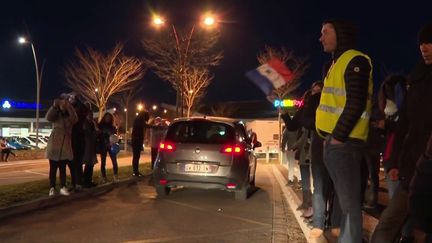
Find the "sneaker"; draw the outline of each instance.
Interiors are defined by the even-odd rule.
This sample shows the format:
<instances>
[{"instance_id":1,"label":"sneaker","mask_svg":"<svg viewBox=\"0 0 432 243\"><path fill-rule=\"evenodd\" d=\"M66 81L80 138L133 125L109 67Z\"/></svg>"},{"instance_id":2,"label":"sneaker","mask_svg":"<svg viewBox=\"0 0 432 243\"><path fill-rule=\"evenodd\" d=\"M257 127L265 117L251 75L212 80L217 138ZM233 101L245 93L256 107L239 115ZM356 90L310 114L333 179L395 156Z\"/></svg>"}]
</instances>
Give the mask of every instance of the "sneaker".
<instances>
[{"instance_id":1,"label":"sneaker","mask_svg":"<svg viewBox=\"0 0 432 243\"><path fill-rule=\"evenodd\" d=\"M78 184L75 186L75 187L74 191L77 192L83 191L82 190L82 186Z\"/></svg>"},{"instance_id":2,"label":"sneaker","mask_svg":"<svg viewBox=\"0 0 432 243\"><path fill-rule=\"evenodd\" d=\"M100 183L101 184L106 184L107 182L107 178L106 177L102 177Z\"/></svg>"},{"instance_id":3,"label":"sneaker","mask_svg":"<svg viewBox=\"0 0 432 243\"><path fill-rule=\"evenodd\" d=\"M113 182L118 182L119 180L117 175L114 175L113 178Z\"/></svg>"},{"instance_id":4,"label":"sneaker","mask_svg":"<svg viewBox=\"0 0 432 243\"><path fill-rule=\"evenodd\" d=\"M66 187L62 187L60 190L60 194L65 196L69 196L70 194L67 188Z\"/></svg>"},{"instance_id":5,"label":"sneaker","mask_svg":"<svg viewBox=\"0 0 432 243\"><path fill-rule=\"evenodd\" d=\"M309 238L312 239L316 239L320 238L323 234L323 230L319 228L314 228L310 231L310 235Z\"/></svg>"},{"instance_id":6,"label":"sneaker","mask_svg":"<svg viewBox=\"0 0 432 243\"><path fill-rule=\"evenodd\" d=\"M302 215L300 216L306 218L310 218L312 217L314 212L313 213L313 208L311 207L309 207L305 210L304 210Z\"/></svg>"},{"instance_id":7,"label":"sneaker","mask_svg":"<svg viewBox=\"0 0 432 243\"><path fill-rule=\"evenodd\" d=\"M51 187L49 191L49 195L50 197L55 195L55 188L53 187Z\"/></svg>"}]
</instances>

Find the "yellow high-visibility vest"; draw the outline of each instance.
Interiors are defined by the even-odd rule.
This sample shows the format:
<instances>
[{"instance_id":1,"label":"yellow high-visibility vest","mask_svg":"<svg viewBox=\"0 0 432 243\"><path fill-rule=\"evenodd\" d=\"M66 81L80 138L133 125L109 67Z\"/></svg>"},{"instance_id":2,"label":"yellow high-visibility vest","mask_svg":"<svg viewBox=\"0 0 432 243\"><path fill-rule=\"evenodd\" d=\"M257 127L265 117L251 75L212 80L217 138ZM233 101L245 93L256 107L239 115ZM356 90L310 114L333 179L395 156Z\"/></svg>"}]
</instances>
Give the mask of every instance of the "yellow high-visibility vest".
<instances>
[{"instance_id":1,"label":"yellow high-visibility vest","mask_svg":"<svg viewBox=\"0 0 432 243\"><path fill-rule=\"evenodd\" d=\"M345 71L350 61L357 56L362 56L366 58L372 66L370 58L366 55L358 51L352 49L344 52L330 68L324 81L324 86L322 92L319 106L316 112L316 128L318 132L323 131L332 135L332 133L346 104L346 98L345 79L344 77ZM369 79L367 103L365 108L360 118L349 135L350 138L360 139L366 141L368 136L369 122L371 111L371 100L373 91L372 72L372 68L370 69Z\"/></svg>"}]
</instances>

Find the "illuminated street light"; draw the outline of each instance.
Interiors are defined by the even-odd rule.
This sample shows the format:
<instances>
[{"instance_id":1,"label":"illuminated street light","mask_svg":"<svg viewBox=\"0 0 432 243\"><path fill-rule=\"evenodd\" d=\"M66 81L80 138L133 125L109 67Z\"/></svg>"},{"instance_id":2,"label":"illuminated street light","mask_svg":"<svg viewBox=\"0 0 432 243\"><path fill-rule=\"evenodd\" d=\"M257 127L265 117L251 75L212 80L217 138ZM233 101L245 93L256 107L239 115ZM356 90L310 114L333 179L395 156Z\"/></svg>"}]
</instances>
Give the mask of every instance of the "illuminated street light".
<instances>
[{"instance_id":1,"label":"illuminated street light","mask_svg":"<svg viewBox=\"0 0 432 243\"><path fill-rule=\"evenodd\" d=\"M153 24L156 26L160 26L164 24L166 22L159 16L154 16L153 19Z\"/></svg>"},{"instance_id":2,"label":"illuminated street light","mask_svg":"<svg viewBox=\"0 0 432 243\"><path fill-rule=\"evenodd\" d=\"M152 107L153 110L156 110L158 108L156 107L158 106L154 105Z\"/></svg>"},{"instance_id":3,"label":"illuminated street light","mask_svg":"<svg viewBox=\"0 0 432 243\"><path fill-rule=\"evenodd\" d=\"M165 108L163 112L164 113L165 113L166 115L167 111Z\"/></svg>"},{"instance_id":4,"label":"illuminated street light","mask_svg":"<svg viewBox=\"0 0 432 243\"><path fill-rule=\"evenodd\" d=\"M192 94L193 92L193 90L189 90L189 93Z\"/></svg>"},{"instance_id":5,"label":"illuminated street light","mask_svg":"<svg viewBox=\"0 0 432 243\"><path fill-rule=\"evenodd\" d=\"M143 104L139 104L138 103L137 108L139 111L143 110L144 107Z\"/></svg>"},{"instance_id":6,"label":"illuminated street light","mask_svg":"<svg viewBox=\"0 0 432 243\"><path fill-rule=\"evenodd\" d=\"M211 26L215 24L215 19L213 17L209 16L207 16L206 18L205 16L203 23L208 26Z\"/></svg>"},{"instance_id":7,"label":"illuminated street light","mask_svg":"<svg viewBox=\"0 0 432 243\"><path fill-rule=\"evenodd\" d=\"M116 108L113 108L114 113L116 110Z\"/></svg>"},{"instance_id":8,"label":"illuminated street light","mask_svg":"<svg viewBox=\"0 0 432 243\"><path fill-rule=\"evenodd\" d=\"M140 113L136 113L136 116L140 115L138 114Z\"/></svg>"},{"instance_id":9,"label":"illuminated street light","mask_svg":"<svg viewBox=\"0 0 432 243\"><path fill-rule=\"evenodd\" d=\"M36 115L36 146L38 146L39 142L39 116L40 92L41 82L39 70L39 66L38 66L36 54L35 47L32 41L28 41L25 37L19 37L18 39L18 43L21 44L25 44L29 43L32 49L35 66L36 76L36 84L37 82L36 89Z\"/></svg>"},{"instance_id":10,"label":"illuminated street light","mask_svg":"<svg viewBox=\"0 0 432 243\"><path fill-rule=\"evenodd\" d=\"M19 43L22 44L26 43L27 41L25 37L19 37L18 40Z\"/></svg>"},{"instance_id":11,"label":"illuminated street light","mask_svg":"<svg viewBox=\"0 0 432 243\"><path fill-rule=\"evenodd\" d=\"M127 112L127 108L124 108L124 112Z\"/></svg>"}]
</instances>

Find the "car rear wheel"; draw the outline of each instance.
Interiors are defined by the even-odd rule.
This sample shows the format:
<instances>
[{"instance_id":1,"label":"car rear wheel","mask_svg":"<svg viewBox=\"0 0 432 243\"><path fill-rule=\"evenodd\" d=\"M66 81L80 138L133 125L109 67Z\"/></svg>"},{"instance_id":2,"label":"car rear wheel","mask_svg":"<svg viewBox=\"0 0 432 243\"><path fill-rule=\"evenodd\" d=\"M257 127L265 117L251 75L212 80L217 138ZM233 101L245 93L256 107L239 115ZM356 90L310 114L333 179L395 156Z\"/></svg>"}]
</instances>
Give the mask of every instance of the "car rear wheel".
<instances>
[{"instance_id":1,"label":"car rear wheel","mask_svg":"<svg viewBox=\"0 0 432 243\"><path fill-rule=\"evenodd\" d=\"M248 194L248 190L249 186L244 186L241 190L237 191L235 191L235 200L239 201L243 201L247 199Z\"/></svg>"},{"instance_id":2,"label":"car rear wheel","mask_svg":"<svg viewBox=\"0 0 432 243\"><path fill-rule=\"evenodd\" d=\"M159 185L155 185L156 192L159 197L165 197L169 195L171 188L167 187L168 186Z\"/></svg>"},{"instance_id":3,"label":"car rear wheel","mask_svg":"<svg viewBox=\"0 0 432 243\"><path fill-rule=\"evenodd\" d=\"M247 179L243 186L241 190L235 191L235 200L239 201L243 201L247 199L248 197L249 188L251 188L251 184L250 182L249 175L248 175Z\"/></svg>"}]
</instances>

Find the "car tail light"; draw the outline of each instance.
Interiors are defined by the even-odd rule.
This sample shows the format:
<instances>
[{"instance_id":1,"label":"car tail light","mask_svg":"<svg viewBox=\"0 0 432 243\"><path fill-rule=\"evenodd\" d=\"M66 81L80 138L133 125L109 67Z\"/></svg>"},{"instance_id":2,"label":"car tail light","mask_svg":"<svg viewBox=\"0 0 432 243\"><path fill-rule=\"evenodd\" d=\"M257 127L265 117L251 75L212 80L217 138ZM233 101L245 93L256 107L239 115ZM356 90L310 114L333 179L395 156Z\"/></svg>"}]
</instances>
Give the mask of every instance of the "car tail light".
<instances>
[{"instance_id":1,"label":"car tail light","mask_svg":"<svg viewBox=\"0 0 432 243\"><path fill-rule=\"evenodd\" d=\"M159 184L162 185L167 185L168 181L169 180L164 179L160 179Z\"/></svg>"},{"instance_id":2,"label":"car tail light","mask_svg":"<svg viewBox=\"0 0 432 243\"><path fill-rule=\"evenodd\" d=\"M234 183L229 183L225 185L227 186L226 187L229 189L234 189L238 186Z\"/></svg>"},{"instance_id":3,"label":"car tail light","mask_svg":"<svg viewBox=\"0 0 432 243\"><path fill-rule=\"evenodd\" d=\"M174 143L168 142L164 141L166 142L161 142L159 145L159 150L162 151L166 151L170 152L175 150L175 146Z\"/></svg>"},{"instance_id":4,"label":"car tail light","mask_svg":"<svg viewBox=\"0 0 432 243\"><path fill-rule=\"evenodd\" d=\"M222 153L236 155L240 155L242 154L244 149L243 148L242 146L238 145L227 145L223 147L221 151Z\"/></svg>"}]
</instances>

